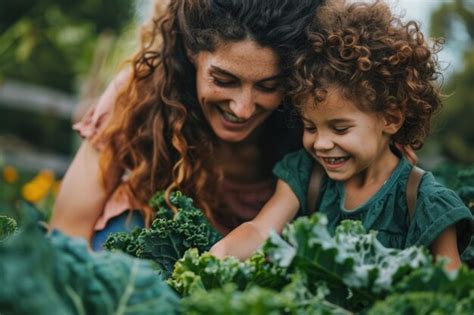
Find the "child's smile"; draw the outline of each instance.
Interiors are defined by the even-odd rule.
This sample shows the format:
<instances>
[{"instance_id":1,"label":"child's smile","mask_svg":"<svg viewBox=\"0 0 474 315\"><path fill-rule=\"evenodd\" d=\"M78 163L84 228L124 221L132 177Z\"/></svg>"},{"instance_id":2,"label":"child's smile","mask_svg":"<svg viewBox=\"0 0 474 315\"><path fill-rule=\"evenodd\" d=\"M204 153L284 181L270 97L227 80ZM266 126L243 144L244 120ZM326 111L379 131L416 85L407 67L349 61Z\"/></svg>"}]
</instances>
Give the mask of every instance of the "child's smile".
<instances>
[{"instance_id":1,"label":"child's smile","mask_svg":"<svg viewBox=\"0 0 474 315\"><path fill-rule=\"evenodd\" d=\"M334 180L345 181L356 178L361 179L363 184L367 178L379 178L383 174L387 174L387 168L394 168L398 162L398 158L391 152L389 145L392 132L390 123L380 114L369 111L362 111L353 101L349 100L336 88L330 87L324 101L314 106L311 99L304 108L302 115L305 127L303 139L303 143L306 149L324 168L330 178Z\"/></svg>"},{"instance_id":2,"label":"child's smile","mask_svg":"<svg viewBox=\"0 0 474 315\"><path fill-rule=\"evenodd\" d=\"M320 156L319 159L322 160L323 164L325 164L325 168L331 169L335 169L334 170L341 167L345 164L345 162L349 160L350 157L349 156L341 157L326 157Z\"/></svg>"}]
</instances>

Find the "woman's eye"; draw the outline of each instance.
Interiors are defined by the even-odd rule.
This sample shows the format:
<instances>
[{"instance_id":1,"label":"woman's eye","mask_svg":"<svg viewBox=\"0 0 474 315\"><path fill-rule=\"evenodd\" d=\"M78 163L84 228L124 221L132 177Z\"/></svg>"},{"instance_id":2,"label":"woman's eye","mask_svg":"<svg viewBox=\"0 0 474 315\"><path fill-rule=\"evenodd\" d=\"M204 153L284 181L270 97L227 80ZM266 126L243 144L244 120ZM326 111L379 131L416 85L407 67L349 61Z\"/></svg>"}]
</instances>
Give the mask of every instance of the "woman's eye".
<instances>
[{"instance_id":1,"label":"woman's eye","mask_svg":"<svg viewBox=\"0 0 474 315\"><path fill-rule=\"evenodd\" d=\"M235 80L227 79L223 79L215 77L213 77L213 81L216 85L225 87L234 85L236 82Z\"/></svg>"}]
</instances>

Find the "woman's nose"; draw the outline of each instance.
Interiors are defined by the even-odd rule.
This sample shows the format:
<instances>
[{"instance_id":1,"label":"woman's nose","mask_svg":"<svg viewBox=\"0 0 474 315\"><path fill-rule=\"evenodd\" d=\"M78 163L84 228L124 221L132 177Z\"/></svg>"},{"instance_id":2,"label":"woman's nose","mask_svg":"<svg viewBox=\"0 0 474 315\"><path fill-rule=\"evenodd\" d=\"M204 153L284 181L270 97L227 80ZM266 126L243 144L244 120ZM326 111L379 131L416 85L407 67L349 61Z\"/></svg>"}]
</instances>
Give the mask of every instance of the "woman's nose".
<instances>
[{"instance_id":1,"label":"woman's nose","mask_svg":"<svg viewBox=\"0 0 474 315\"><path fill-rule=\"evenodd\" d=\"M241 119L248 119L254 114L256 107L253 91L250 89L243 89L238 92L232 99L229 106L233 114L237 117Z\"/></svg>"}]
</instances>

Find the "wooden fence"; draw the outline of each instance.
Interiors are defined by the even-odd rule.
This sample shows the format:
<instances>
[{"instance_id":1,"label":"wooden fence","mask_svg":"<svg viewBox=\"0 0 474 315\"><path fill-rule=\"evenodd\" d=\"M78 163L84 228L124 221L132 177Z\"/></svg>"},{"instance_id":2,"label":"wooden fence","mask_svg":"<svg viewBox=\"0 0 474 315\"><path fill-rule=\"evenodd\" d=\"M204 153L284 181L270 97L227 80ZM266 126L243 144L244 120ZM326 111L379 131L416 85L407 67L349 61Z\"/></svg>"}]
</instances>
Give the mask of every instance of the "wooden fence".
<instances>
[{"instance_id":1,"label":"wooden fence","mask_svg":"<svg viewBox=\"0 0 474 315\"><path fill-rule=\"evenodd\" d=\"M62 119L71 119L73 113L77 102L76 98L64 93L52 89L18 81L6 80L0 84L0 106L4 106L24 110L51 114ZM47 168L52 170L58 174L64 173L70 161L69 156L50 153L41 153L4 146L0 148L0 157L3 163L14 165L22 169L34 171Z\"/></svg>"}]
</instances>

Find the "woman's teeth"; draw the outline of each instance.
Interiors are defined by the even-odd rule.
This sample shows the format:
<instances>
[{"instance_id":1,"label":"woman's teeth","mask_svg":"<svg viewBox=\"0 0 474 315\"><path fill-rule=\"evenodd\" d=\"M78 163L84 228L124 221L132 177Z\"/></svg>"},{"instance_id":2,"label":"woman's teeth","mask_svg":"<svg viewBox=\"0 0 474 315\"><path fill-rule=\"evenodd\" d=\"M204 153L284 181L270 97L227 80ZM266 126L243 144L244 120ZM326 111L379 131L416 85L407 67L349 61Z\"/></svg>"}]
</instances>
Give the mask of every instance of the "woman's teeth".
<instances>
[{"instance_id":1,"label":"woman's teeth","mask_svg":"<svg viewBox=\"0 0 474 315\"><path fill-rule=\"evenodd\" d=\"M247 120L243 119L236 117L236 116L225 111L222 111L223 115L225 119L231 122L237 123L241 123L246 121Z\"/></svg>"},{"instance_id":2,"label":"woman's teeth","mask_svg":"<svg viewBox=\"0 0 474 315\"><path fill-rule=\"evenodd\" d=\"M333 158L324 158L324 161L329 164L336 164L341 163L349 159L347 158L349 157L335 157Z\"/></svg>"}]
</instances>

